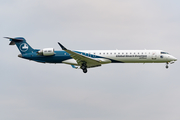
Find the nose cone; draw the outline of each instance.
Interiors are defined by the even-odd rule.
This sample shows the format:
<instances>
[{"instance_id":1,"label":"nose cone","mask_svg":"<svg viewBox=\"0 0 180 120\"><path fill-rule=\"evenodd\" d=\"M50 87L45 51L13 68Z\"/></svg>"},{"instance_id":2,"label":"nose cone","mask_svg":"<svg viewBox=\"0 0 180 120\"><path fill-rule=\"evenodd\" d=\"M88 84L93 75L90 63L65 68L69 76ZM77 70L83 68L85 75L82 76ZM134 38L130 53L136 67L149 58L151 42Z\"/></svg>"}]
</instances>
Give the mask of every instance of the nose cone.
<instances>
[{"instance_id":1,"label":"nose cone","mask_svg":"<svg viewBox=\"0 0 180 120\"><path fill-rule=\"evenodd\" d=\"M178 61L176 60L178 59L173 56L171 56L171 60L174 61Z\"/></svg>"},{"instance_id":2,"label":"nose cone","mask_svg":"<svg viewBox=\"0 0 180 120\"><path fill-rule=\"evenodd\" d=\"M177 58L174 58L174 61L177 61Z\"/></svg>"}]
</instances>

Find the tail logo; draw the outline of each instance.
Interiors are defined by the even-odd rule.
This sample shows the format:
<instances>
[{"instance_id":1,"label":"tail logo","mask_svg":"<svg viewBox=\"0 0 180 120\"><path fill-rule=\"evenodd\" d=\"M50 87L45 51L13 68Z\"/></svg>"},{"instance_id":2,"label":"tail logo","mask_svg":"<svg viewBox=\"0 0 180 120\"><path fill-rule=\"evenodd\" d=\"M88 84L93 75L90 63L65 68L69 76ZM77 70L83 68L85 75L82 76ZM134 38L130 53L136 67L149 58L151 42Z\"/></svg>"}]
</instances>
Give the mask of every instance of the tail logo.
<instances>
[{"instance_id":1,"label":"tail logo","mask_svg":"<svg viewBox=\"0 0 180 120\"><path fill-rule=\"evenodd\" d=\"M28 49L28 45L26 43L22 43L20 46L20 50L23 52L26 52Z\"/></svg>"}]
</instances>

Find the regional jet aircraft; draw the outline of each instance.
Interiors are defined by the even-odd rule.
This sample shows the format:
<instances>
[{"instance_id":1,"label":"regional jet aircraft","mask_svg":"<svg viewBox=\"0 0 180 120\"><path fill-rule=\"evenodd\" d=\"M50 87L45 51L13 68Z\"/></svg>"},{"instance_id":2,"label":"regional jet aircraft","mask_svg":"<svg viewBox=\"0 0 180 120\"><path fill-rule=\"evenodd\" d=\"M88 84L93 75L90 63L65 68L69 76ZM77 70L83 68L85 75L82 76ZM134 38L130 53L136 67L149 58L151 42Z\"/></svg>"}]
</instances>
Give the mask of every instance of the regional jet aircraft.
<instances>
[{"instance_id":1,"label":"regional jet aircraft","mask_svg":"<svg viewBox=\"0 0 180 120\"><path fill-rule=\"evenodd\" d=\"M45 48L41 50L39 49L34 49L28 44L24 38L20 37L13 38L5 37L6 38L10 40L10 44L8 45L16 45L21 53L21 54L18 55L18 57L38 62L43 63L63 63L71 65L73 68L78 69L82 69L84 73L87 73L87 68L97 67L103 65L103 64L116 63L166 63L166 68L168 68L168 65L174 63L178 59L171 55L167 52L160 50L77 50L73 51L65 47L60 43L58 42L59 46L63 49L60 51L56 51L52 48Z\"/></svg>"}]
</instances>

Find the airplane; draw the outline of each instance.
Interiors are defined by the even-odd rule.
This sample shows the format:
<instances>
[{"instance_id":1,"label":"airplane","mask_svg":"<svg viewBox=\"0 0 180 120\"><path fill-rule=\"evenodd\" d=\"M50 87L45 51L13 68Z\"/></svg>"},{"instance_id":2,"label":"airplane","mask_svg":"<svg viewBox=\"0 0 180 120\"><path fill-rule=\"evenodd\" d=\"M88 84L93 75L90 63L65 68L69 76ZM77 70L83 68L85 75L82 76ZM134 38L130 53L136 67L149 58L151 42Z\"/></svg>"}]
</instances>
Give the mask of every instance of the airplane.
<instances>
[{"instance_id":1,"label":"airplane","mask_svg":"<svg viewBox=\"0 0 180 120\"><path fill-rule=\"evenodd\" d=\"M73 51L65 47L60 43L58 41L58 43L62 50L60 51L55 51L54 48L35 49L32 48L26 41L23 37L9 38L11 37L3 37L10 40L10 44L8 45L16 45L20 52L22 53L18 55L18 57L42 63L55 63L53 64L60 63L64 63L72 66L73 68L78 69L82 69L84 73L87 73L87 68L99 67L105 64L114 63L166 63L166 67L167 69L169 64L173 64L178 59L163 50L77 50Z\"/></svg>"}]
</instances>

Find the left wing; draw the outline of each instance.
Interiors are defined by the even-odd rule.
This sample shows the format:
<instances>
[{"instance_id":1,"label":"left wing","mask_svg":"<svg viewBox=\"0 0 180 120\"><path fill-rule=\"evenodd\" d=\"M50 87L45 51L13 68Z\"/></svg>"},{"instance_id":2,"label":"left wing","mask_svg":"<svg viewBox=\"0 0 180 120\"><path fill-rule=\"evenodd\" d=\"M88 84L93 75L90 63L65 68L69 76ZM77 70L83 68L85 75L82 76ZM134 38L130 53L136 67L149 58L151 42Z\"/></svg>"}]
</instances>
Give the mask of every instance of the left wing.
<instances>
[{"instance_id":1,"label":"left wing","mask_svg":"<svg viewBox=\"0 0 180 120\"><path fill-rule=\"evenodd\" d=\"M71 57L76 60L79 66L83 66L81 65L86 64L87 68L99 66L101 66L101 61L94 59L90 57L85 56L81 54L75 52L67 49L61 44L58 42L58 43L62 49L63 50L70 54Z\"/></svg>"}]
</instances>

